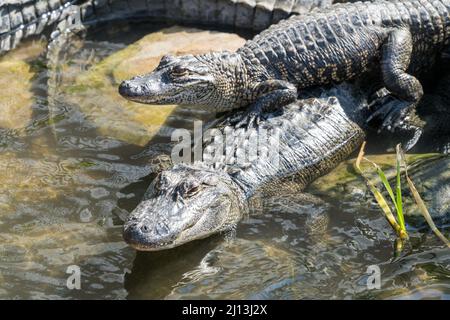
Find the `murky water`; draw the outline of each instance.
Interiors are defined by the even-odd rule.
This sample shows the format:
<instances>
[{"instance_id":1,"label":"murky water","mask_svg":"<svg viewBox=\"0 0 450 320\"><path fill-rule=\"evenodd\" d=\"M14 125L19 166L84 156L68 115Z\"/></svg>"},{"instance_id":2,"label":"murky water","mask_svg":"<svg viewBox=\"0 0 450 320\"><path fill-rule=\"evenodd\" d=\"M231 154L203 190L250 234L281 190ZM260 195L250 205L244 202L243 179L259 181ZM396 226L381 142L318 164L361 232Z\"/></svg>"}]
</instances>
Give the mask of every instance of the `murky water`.
<instances>
[{"instance_id":1,"label":"murky water","mask_svg":"<svg viewBox=\"0 0 450 320\"><path fill-rule=\"evenodd\" d=\"M324 203L305 203L297 196L285 195L276 199L261 213L252 215L239 225L234 235L219 235L167 251L152 253L137 253L123 242L121 234L123 219L138 203L158 166L157 155L166 152L170 133L175 128L192 128L194 119L208 121L212 117L204 112L188 108L138 106L122 100L115 91L119 79L127 77L127 65L119 63L124 57L123 50L146 34L158 32L159 28L143 25L133 28L133 33L126 25L110 26L89 34L86 40L72 39L61 55L64 59L56 74L48 70L39 54L44 48L38 43L29 43L0 60L1 75L8 92L0 99L3 113L0 117L0 298L129 298L138 299L169 298L255 298L259 299L380 298L450 298L450 252L428 230L410 225L411 244L400 257L394 258L393 233L375 205L363 195L364 189L335 188L333 192L324 192L316 185L308 190L320 196ZM68 290L66 269L72 265L79 266L81 271L81 290ZM381 273L381 289L369 290L367 286L367 268L372 265L379 266ZM150 41L162 41L172 33L180 46L179 30L169 29ZM310 226L313 215L326 220L316 228ZM449 224L440 225L448 238ZM138 48L133 55L149 52ZM177 47L182 52L186 47Z\"/></svg>"}]
</instances>

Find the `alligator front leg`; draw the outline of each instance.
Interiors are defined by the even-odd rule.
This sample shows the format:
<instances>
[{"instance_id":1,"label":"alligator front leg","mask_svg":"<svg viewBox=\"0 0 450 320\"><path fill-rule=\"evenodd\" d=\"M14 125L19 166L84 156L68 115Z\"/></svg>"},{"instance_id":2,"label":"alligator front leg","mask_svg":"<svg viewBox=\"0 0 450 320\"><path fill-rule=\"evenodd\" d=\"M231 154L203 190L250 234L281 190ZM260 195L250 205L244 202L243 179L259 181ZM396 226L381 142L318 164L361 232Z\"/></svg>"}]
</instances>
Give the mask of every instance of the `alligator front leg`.
<instances>
[{"instance_id":1,"label":"alligator front leg","mask_svg":"<svg viewBox=\"0 0 450 320\"><path fill-rule=\"evenodd\" d=\"M237 128L245 126L248 128L253 126L255 123L258 124L263 112L269 110L276 108L280 108L285 105L294 102L298 96L296 87L289 82L278 80L267 80L254 87L254 91L256 92L257 100L248 106L246 114L235 126Z\"/></svg>"},{"instance_id":2,"label":"alligator front leg","mask_svg":"<svg viewBox=\"0 0 450 320\"><path fill-rule=\"evenodd\" d=\"M406 72L409 66L413 47L412 38L410 31L405 29L397 29L390 32L385 43L382 48L381 69L385 87L390 93L393 99L387 102L375 104L378 108L368 120L369 121L375 118L382 118L382 124L381 128L393 131L398 128L403 129L407 128L408 115L411 110L415 108L417 104L423 96L423 89L418 79Z\"/></svg>"}]
</instances>

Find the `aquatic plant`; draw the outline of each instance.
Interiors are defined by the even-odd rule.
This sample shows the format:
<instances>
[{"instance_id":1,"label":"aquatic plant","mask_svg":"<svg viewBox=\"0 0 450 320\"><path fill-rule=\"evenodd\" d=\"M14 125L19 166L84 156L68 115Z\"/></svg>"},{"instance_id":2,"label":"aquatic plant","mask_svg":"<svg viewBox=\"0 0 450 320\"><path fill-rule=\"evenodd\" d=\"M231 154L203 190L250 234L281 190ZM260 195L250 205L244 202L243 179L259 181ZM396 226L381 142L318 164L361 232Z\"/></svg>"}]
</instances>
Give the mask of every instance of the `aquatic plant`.
<instances>
[{"instance_id":1,"label":"aquatic plant","mask_svg":"<svg viewBox=\"0 0 450 320\"><path fill-rule=\"evenodd\" d=\"M406 159L403 151L400 145L396 145L396 161L395 165L396 169L395 190L395 194L388 180L384 171L375 163L364 156L364 151L366 142L364 142L361 148L355 163L355 169L364 179L368 187L387 220L397 234L398 239L396 247L397 252L401 251L405 242L409 237L406 229L403 204L401 178L402 173L404 173L408 186L419 209L432 230L436 235L440 239L450 248L450 243L437 228L413 182L408 175ZM376 185L363 171L360 164L363 160L371 164L375 169L377 174L389 196L396 212L397 218L394 215L388 202Z\"/></svg>"}]
</instances>

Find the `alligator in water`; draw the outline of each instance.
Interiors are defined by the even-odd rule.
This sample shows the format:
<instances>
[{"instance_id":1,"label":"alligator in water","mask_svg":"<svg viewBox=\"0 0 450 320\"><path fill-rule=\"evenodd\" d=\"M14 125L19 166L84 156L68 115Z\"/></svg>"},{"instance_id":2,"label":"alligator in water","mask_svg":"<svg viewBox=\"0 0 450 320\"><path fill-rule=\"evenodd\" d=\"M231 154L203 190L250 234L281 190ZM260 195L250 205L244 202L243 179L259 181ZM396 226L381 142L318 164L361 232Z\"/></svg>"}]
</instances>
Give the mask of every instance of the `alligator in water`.
<instances>
[{"instance_id":1,"label":"alligator in water","mask_svg":"<svg viewBox=\"0 0 450 320\"><path fill-rule=\"evenodd\" d=\"M193 240L207 237L213 234L233 228L249 210L248 203L258 195L279 194L282 185L287 186L287 191L300 192L311 181L332 169L351 154L362 142L365 136L364 124L369 112L362 93L346 83L313 95L322 97L301 100L273 111L253 128L241 127L237 129L227 117L227 126L217 126L228 142L223 150L228 150L225 154L219 152L217 157L204 157L203 161L190 164L176 164L170 168L161 172L148 189L144 198L128 218L124 226L124 240L138 250L150 251L171 248ZM264 150L239 162L238 159L252 150L261 150L274 149L278 144L278 161L273 161L276 157L264 156ZM268 137L260 145L267 147L252 149L251 140L262 136ZM204 145L205 155L217 153L209 149L214 145L210 142Z\"/></svg>"},{"instance_id":2,"label":"alligator in water","mask_svg":"<svg viewBox=\"0 0 450 320\"><path fill-rule=\"evenodd\" d=\"M270 27L249 41L236 52L222 52L174 57L169 55L164 57L155 71L123 82L118 89L121 94L132 101L155 104L192 104L202 106L214 111L223 111L248 106L248 117L240 123L250 125L258 118L262 110L284 105L296 100L299 89L350 80L369 70L380 69L380 83L374 90L384 88L390 101L382 104L383 99L374 102L378 109L371 118L382 120L381 128L417 131L410 146L415 142L421 130L408 122L408 113L415 108L423 94L422 85L415 76L429 70L449 42L450 19L449 15L450 3L446 0L411 0L382 1L336 4L326 8L313 10L310 14L294 16Z\"/></svg>"},{"instance_id":3,"label":"alligator in water","mask_svg":"<svg viewBox=\"0 0 450 320\"><path fill-rule=\"evenodd\" d=\"M64 22L74 20L83 24L88 24L108 20L130 18L142 18L162 22L170 22L243 29L251 29L255 31L260 31L288 16L307 12L316 7L322 7L330 5L333 0L176 0L10 0L0 3L0 53L8 51L16 46L24 38L42 33L46 27L51 26L58 22Z\"/></svg>"}]
</instances>

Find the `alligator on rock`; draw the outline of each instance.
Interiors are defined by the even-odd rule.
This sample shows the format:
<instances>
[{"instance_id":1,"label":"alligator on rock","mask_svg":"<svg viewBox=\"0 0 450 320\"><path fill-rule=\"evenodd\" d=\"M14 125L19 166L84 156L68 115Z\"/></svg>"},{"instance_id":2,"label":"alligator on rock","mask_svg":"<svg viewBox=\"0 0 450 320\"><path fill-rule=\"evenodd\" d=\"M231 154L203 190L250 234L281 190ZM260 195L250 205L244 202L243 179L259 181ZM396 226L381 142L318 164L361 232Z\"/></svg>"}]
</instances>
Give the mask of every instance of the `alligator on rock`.
<instances>
[{"instance_id":1,"label":"alligator on rock","mask_svg":"<svg viewBox=\"0 0 450 320\"><path fill-rule=\"evenodd\" d=\"M374 103L378 109L371 118L382 120L382 128L421 131L407 121L409 112L415 109L423 94L423 88L416 76L430 70L444 49L448 46L450 33L450 2L446 0L403 0L389 1L380 0L372 2L344 3L314 10L309 14L293 16L270 27L256 36L236 52L220 52L176 57L164 56L155 72L125 81L119 86L119 92L125 97L133 101L155 104L195 104L214 111L221 111L248 107L248 118L240 121L249 125L259 118L262 110L280 107L296 100L299 92L306 88L350 80L369 71L374 71L381 76L381 81L373 90L383 89L388 93ZM419 134L415 134L410 146L415 143Z\"/></svg>"}]
</instances>

